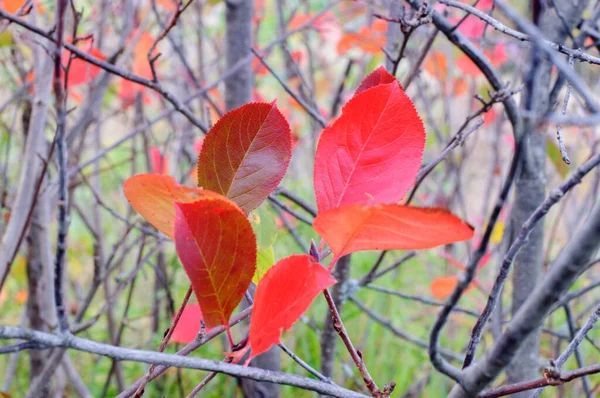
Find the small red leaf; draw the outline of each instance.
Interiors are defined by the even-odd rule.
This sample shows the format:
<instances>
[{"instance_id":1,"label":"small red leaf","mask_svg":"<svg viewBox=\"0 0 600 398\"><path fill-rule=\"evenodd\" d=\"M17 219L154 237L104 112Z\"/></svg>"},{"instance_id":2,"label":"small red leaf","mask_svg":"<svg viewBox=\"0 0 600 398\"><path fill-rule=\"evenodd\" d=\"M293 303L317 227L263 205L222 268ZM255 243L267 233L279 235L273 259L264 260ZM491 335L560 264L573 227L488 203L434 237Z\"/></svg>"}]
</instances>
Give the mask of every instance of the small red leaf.
<instances>
[{"instance_id":1,"label":"small red leaf","mask_svg":"<svg viewBox=\"0 0 600 398\"><path fill-rule=\"evenodd\" d=\"M320 214L314 220L313 226L315 230L329 245L337 258L356 251L373 250L413 250L430 248L445 244L471 239L474 234L473 228L468 224L446 210L438 208L419 208L397 205L380 205L370 206L357 204L343 206Z\"/></svg>"},{"instance_id":2,"label":"small red leaf","mask_svg":"<svg viewBox=\"0 0 600 398\"><path fill-rule=\"evenodd\" d=\"M198 185L226 196L235 202L247 213L259 206L277 186L285 174L291 158L291 138L290 127L274 103L250 103L233 110L224 115L206 135L198 161Z\"/></svg>"},{"instance_id":3,"label":"small red leaf","mask_svg":"<svg viewBox=\"0 0 600 398\"><path fill-rule=\"evenodd\" d=\"M321 212L347 204L366 202L369 198L376 203L398 203L412 185L421 164L425 140L424 126L412 102L397 83L379 85L354 96L343 109L342 114L333 124L324 129L318 143L315 159L314 182L318 208Z\"/></svg>"},{"instance_id":4,"label":"small red leaf","mask_svg":"<svg viewBox=\"0 0 600 398\"><path fill-rule=\"evenodd\" d=\"M78 58L74 58L69 61L70 53L64 51L62 58L62 62L65 67L69 64L68 83L68 87L73 87L90 82L98 75L101 70L101 68L92 64L85 60ZM100 50L94 47L91 47L85 51L94 57L103 61L107 59ZM64 71L62 71L63 75Z\"/></svg>"},{"instance_id":5,"label":"small red leaf","mask_svg":"<svg viewBox=\"0 0 600 398\"><path fill-rule=\"evenodd\" d=\"M266 351L274 344L279 343L281 334L292 326L308 308L314 299L321 291L337 282L324 267L318 263L311 262L308 255L294 255L281 260L270 269L261 280L256 290L254 301L254 307L251 319L248 344L252 350L250 358L254 357Z\"/></svg>"},{"instance_id":6,"label":"small red leaf","mask_svg":"<svg viewBox=\"0 0 600 398\"><path fill-rule=\"evenodd\" d=\"M382 66L381 66L375 70L365 77L356 90L355 95L359 94L369 88L377 86L383 84L388 84L397 81L395 77L391 74Z\"/></svg>"},{"instance_id":7,"label":"small red leaf","mask_svg":"<svg viewBox=\"0 0 600 398\"><path fill-rule=\"evenodd\" d=\"M171 336L170 342L182 343L187 344L194 341L201 328L202 313L199 305L194 303L186 305L178 322ZM206 328L207 333L211 328Z\"/></svg>"},{"instance_id":8,"label":"small red leaf","mask_svg":"<svg viewBox=\"0 0 600 398\"><path fill-rule=\"evenodd\" d=\"M175 235L174 239L177 253L190 280L203 314L206 326L211 327L228 324L229 317L244 295L255 272L257 251L256 246L256 239L250 223L239 207L224 197L223 199L203 199L190 203L176 203Z\"/></svg>"},{"instance_id":9,"label":"small red leaf","mask_svg":"<svg viewBox=\"0 0 600 398\"><path fill-rule=\"evenodd\" d=\"M168 162L167 158L162 155L160 151L157 147L151 147L149 150L149 154L151 162L152 169L152 173L157 174L168 174Z\"/></svg>"},{"instance_id":10,"label":"small red leaf","mask_svg":"<svg viewBox=\"0 0 600 398\"><path fill-rule=\"evenodd\" d=\"M175 207L174 202L192 202L202 198L221 198L222 196L210 191L199 188L190 188L185 186L179 185L173 177L165 175L151 174L140 174L129 178L124 184L124 193L127 199L134 209L156 228L163 233L172 239L174 235L175 213Z\"/></svg>"}]
</instances>

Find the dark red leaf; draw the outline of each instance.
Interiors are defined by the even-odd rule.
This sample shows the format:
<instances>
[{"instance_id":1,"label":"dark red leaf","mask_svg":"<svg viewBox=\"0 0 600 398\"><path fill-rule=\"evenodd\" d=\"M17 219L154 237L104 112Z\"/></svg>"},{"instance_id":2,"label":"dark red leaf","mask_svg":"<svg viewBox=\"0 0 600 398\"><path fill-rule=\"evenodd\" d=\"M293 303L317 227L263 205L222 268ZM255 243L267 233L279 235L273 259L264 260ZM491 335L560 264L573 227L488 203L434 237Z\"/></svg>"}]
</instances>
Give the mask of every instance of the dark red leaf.
<instances>
[{"instance_id":1,"label":"dark red leaf","mask_svg":"<svg viewBox=\"0 0 600 398\"><path fill-rule=\"evenodd\" d=\"M290 127L274 103L252 103L244 105L224 115L207 134L204 140L198 163L198 185L226 196L235 202L247 213L259 206L277 186L285 174L291 158L291 138Z\"/></svg>"},{"instance_id":2,"label":"dark red leaf","mask_svg":"<svg viewBox=\"0 0 600 398\"><path fill-rule=\"evenodd\" d=\"M220 325L228 325L229 317L242 298L251 282L256 266L256 238L249 221L239 207L229 200L223 199L205 199L190 203L176 203L175 236L175 245L177 253L190 279L207 327L214 327Z\"/></svg>"}]
</instances>

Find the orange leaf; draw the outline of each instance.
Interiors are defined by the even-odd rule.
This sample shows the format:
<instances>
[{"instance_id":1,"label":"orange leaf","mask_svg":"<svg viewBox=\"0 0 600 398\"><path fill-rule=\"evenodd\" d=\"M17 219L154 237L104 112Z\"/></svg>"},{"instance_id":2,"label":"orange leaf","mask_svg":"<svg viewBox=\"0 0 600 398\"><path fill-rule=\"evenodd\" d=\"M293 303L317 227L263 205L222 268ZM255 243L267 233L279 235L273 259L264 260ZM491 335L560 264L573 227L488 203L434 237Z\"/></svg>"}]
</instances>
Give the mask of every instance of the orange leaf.
<instances>
[{"instance_id":1,"label":"orange leaf","mask_svg":"<svg viewBox=\"0 0 600 398\"><path fill-rule=\"evenodd\" d=\"M456 97L460 96L466 93L468 89L468 85L467 81L463 78L455 78L453 81L453 86L452 95Z\"/></svg>"},{"instance_id":2,"label":"orange leaf","mask_svg":"<svg viewBox=\"0 0 600 398\"><path fill-rule=\"evenodd\" d=\"M0 0L0 8L4 10L9 13L14 14L24 5L26 0Z\"/></svg>"},{"instance_id":3,"label":"orange leaf","mask_svg":"<svg viewBox=\"0 0 600 398\"><path fill-rule=\"evenodd\" d=\"M372 24L371 29L374 33L385 34L387 31L388 26L388 22L382 19L378 18L374 20Z\"/></svg>"},{"instance_id":4,"label":"orange leaf","mask_svg":"<svg viewBox=\"0 0 600 398\"><path fill-rule=\"evenodd\" d=\"M187 203L195 201L202 198L221 198L222 196L210 191L199 188L190 188L185 186L179 185L173 177L165 175L151 174L140 174L129 178L124 184L124 194L129 202L135 210L160 231L172 239L174 235L175 215L175 201Z\"/></svg>"},{"instance_id":5,"label":"orange leaf","mask_svg":"<svg viewBox=\"0 0 600 398\"><path fill-rule=\"evenodd\" d=\"M438 77L441 82L445 83L447 79L447 75L448 67L447 60L445 54L439 51L432 51L427 58L424 65L424 70L433 76Z\"/></svg>"},{"instance_id":6,"label":"orange leaf","mask_svg":"<svg viewBox=\"0 0 600 398\"><path fill-rule=\"evenodd\" d=\"M354 33L345 33L337 45L337 54L342 55L351 49L355 46L358 40L358 35Z\"/></svg>"},{"instance_id":7,"label":"orange leaf","mask_svg":"<svg viewBox=\"0 0 600 398\"><path fill-rule=\"evenodd\" d=\"M205 137L198 161L198 185L226 196L235 202L247 213L258 207L277 186L285 174L291 158L291 132L288 124L274 103L249 103L227 113L212 127Z\"/></svg>"},{"instance_id":8,"label":"orange leaf","mask_svg":"<svg viewBox=\"0 0 600 398\"><path fill-rule=\"evenodd\" d=\"M337 282L321 264L311 262L308 255L294 255L281 260L267 271L257 287L254 300L254 307L250 323L248 343L252 350L250 358L254 357L266 351L274 344L279 343L282 332L288 330L308 308L316 296L323 290Z\"/></svg>"},{"instance_id":9,"label":"orange leaf","mask_svg":"<svg viewBox=\"0 0 600 398\"><path fill-rule=\"evenodd\" d=\"M385 34L377 30L374 30L368 27L364 26L356 33L345 33L339 42L338 41L337 50L338 54L342 55L353 47L359 47L363 52L371 54L377 54L381 53L381 48L385 46L386 42ZM374 24L374 28L381 29L381 24Z\"/></svg>"},{"instance_id":10,"label":"orange leaf","mask_svg":"<svg viewBox=\"0 0 600 398\"><path fill-rule=\"evenodd\" d=\"M466 75L475 77L480 76L481 72L478 66L465 54L461 54L457 59L456 63L459 69Z\"/></svg>"},{"instance_id":11,"label":"orange leaf","mask_svg":"<svg viewBox=\"0 0 600 398\"><path fill-rule=\"evenodd\" d=\"M252 62L252 68L254 72L255 75L259 76L263 76L269 74L268 70L264 65L258 58L255 58Z\"/></svg>"},{"instance_id":12,"label":"orange leaf","mask_svg":"<svg viewBox=\"0 0 600 398\"><path fill-rule=\"evenodd\" d=\"M18 304L23 304L27 301L28 295L28 293L26 289L20 289L22 290L18 290L15 296L15 300L17 303Z\"/></svg>"},{"instance_id":13,"label":"orange leaf","mask_svg":"<svg viewBox=\"0 0 600 398\"><path fill-rule=\"evenodd\" d=\"M169 11L174 12L177 10L177 5L175 0L157 0L156 3L164 8Z\"/></svg>"},{"instance_id":14,"label":"orange leaf","mask_svg":"<svg viewBox=\"0 0 600 398\"><path fill-rule=\"evenodd\" d=\"M352 204L318 214L313 223L313 228L329 245L337 258L350 253L367 250L413 250L430 248L445 244L471 239L474 234L473 228L468 224L446 210L438 208L420 208L397 205L373 205Z\"/></svg>"},{"instance_id":15,"label":"orange leaf","mask_svg":"<svg viewBox=\"0 0 600 398\"><path fill-rule=\"evenodd\" d=\"M243 297L250 284L256 268L257 245L256 238L250 223L240 208L228 199L203 199L189 203L175 203L176 211L174 240L177 253L190 280L202 312L206 326L210 328L222 325L227 327L230 316Z\"/></svg>"},{"instance_id":16,"label":"orange leaf","mask_svg":"<svg viewBox=\"0 0 600 398\"><path fill-rule=\"evenodd\" d=\"M458 276L446 276L444 277L436 278L431 282L430 287L431 292L434 297L439 300L443 300L450 296L456 287L458 283ZM474 287L472 282L467 288L465 292L471 291Z\"/></svg>"}]
</instances>

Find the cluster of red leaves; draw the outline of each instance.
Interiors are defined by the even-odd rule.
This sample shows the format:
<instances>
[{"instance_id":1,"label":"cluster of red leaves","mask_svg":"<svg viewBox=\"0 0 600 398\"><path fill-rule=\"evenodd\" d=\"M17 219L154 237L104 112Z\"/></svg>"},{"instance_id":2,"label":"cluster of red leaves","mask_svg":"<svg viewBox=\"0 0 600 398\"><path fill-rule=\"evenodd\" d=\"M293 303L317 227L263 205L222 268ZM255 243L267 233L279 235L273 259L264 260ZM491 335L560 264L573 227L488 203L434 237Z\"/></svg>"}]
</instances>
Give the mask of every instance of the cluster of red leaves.
<instances>
[{"instance_id":1,"label":"cluster of red leaves","mask_svg":"<svg viewBox=\"0 0 600 398\"><path fill-rule=\"evenodd\" d=\"M392 75L381 67L365 78L354 96L343 109L340 117L323 131L317 147L314 177L315 190L319 212L313 224L314 228L329 245L335 255L331 268L339 257L353 252L365 250L393 250L430 248L447 243L469 239L473 236L473 228L444 209L407 207L398 204L413 184L421 164L425 140L425 131L421 120L412 102Z\"/></svg>"},{"instance_id":2,"label":"cluster of red leaves","mask_svg":"<svg viewBox=\"0 0 600 398\"><path fill-rule=\"evenodd\" d=\"M291 157L291 133L287 122L273 103L250 103L227 113L213 126L199 147L198 176L199 189L180 185L170 176L164 175L166 160L157 148L151 148L150 152L154 174L143 174L132 177L125 182L124 192L131 205L155 227L174 240L177 253L190 280L199 306L186 308L181 325L175 331L175 341L190 341L199 328L201 316L207 328L228 324L230 316L249 287L256 268L257 240L246 214L259 206L278 185L286 171ZM266 273L256 291L253 319L270 319L269 329L251 328L249 344L255 347L253 355L277 342L281 333L300 317L320 290L335 283L328 271L320 265L308 262L308 256L298 256L281 260ZM281 296L292 291L290 286L284 293L276 287L287 284L301 287L282 301ZM278 302L280 318L272 316L272 304ZM277 335L276 340L265 340L264 333L269 336Z\"/></svg>"},{"instance_id":3,"label":"cluster of red leaves","mask_svg":"<svg viewBox=\"0 0 600 398\"><path fill-rule=\"evenodd\" d=\"M247 216L269 196L281 181L290 162L292 141L289 125L274 103L250 103L225 114L206 135L199 154L197 179L200 189L181 186L171 177L164 174L164 159L160 153L153 153L155 174L136 175L125 182L124 192L131 205L154 226L174 240L177 253L192 284L199 306L186 308L184 321L197 317L192 329L198 331L200 316L209 329L223 324L228 329L229 318L249 287L256 268L257 240ZM472 238L473 228L444 209L407 207L398 204L413 184L421 164L425 138L424 126L412 102L392 75L380 67L364 80L337 120L323 130L317 148L314 171L314 184L319 213L314 222L314 228L329 245L334 254L330 269L339 257L357 251L372 250L422 249ZM330 271L306 254L283 258L267 271L257 286L247 343L243 350L228 354L239 360L250 349L250 359L280 341L281 336L308 308L319 292L335 283ZM176 340L187 339L190 335L177 327Z\"/></svg>"}]
</instances>

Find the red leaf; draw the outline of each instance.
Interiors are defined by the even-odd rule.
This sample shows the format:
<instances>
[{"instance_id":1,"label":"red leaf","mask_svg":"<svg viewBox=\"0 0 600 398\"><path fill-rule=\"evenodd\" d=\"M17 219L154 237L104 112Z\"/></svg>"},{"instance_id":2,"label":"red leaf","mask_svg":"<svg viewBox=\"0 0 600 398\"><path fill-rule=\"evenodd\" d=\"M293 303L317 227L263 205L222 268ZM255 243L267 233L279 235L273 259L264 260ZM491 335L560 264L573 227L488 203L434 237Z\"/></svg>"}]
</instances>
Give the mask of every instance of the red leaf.
<instances>
[{"instance_id":1,"label":"red leaf","mask_svg":"<svg viewBox=\"0 0 600 398\"><path fill-rule=\"evenodd\" d=\"M202 313L199 304L189 304L186 305L178 322L171 336L170 342L182 343L187 344L195 340L196 337L200 330L202 317ZM207 328L207 333L211 328Z\"/></svg>"},{"instance_id":2,"label":"red leaf","mask_svg":"<svg viewBox=\"0 0 600 398\"><path fill-rule=\"evenodd\" d=\"M149 154L151 162L152 169L152 173L157 174L168 174L168 162L167 158L162 155L160 151L157 147L151 147L149 150Z\"/></svg>"},{"instance_id":3,"label":"red leaf","mask_svg":"<svg viewBox=\"0 0 600 398\"><path fill-rule=\"evenodd\" d=\"M63 69L61 69L61 77L63 80L68 77L67 84L68 89L73 88L83 84L91 82L98 74L101 70L101 68L87 61L80 58L74 57L71 60L71 53L68 51L63 51L61 58ZM80 44L78 47L90 55L100 60L106 60L106 58L102 52L98 49L89 45L84 46ZM32 71L26 76L26 81L34 81L34 75ZM71 43L72 39L68 38L64 41ZM65 71L68 66L68 75L67 77Z\"/></svg>"},{"instance_id":4,"label":"red leaf","mask_svg":"<svg viewBox=\"0 0 600 398\"><path fill-rule=\"evenodd\" d=\"M159 5L172 12L175 12L177 9L177 2L174 0L158 0L155 2Z\"/></svg>"},{"instance_id":5,"label":"red leaf","mask_svg":"<svg viewBox=\"0 0 600 398\"><path fill-rule=\"evenodd\" d=\"M458 30L462 33L468 38L473 39L477 39L481 37L485 29L486 23L480 19L474 16L469 16L459 25ZM450 22L456 23L460 22L460 19L455 17L456 18L450 18Z\"/></svg>"},{"instance_id":6,"label":"red leaf","mask_svg":"<svg viewBox=\"0 0 600 398\"><path fill-rule=\"evenodd\" d=\"M313 226L315 230L329 245L337 258L353 252L367 250L413 250L430 248L449 243L471 239L474 234L473 228L468 224L446 210L438 208L419 208L397 205L378 205L370 206L358 204L351 204L319 214L314 221Z\"/></svg>"},{"instance_id":7,"label":"red leaf","mask_svg":"<svg viewBox=\"0 0 600 398\"><path fill-rule=\"evenodd\" d=\"M204 137L200 137L194 142L193 147L195 152L199 154L201 152L204 140Z\"/></svg>"},{"instance_id":8,"label":"red leaf","mask_svg":"<svg viewBox=\"0 0 600 398\"><path fill-rule=\"evenodd\" d=\"M369 88L377 86L383 84L388 84L397 81L395 77L391 74L382 66L381 66L375 70L365 77L361 83L356 90L355 95L359 94Z\"/></svg>"},{"instance_id":9,"label":"red leaf","mask_svg":"<svg viewBox=\"0 0 600 398\"><path fill-rule=\"evenodd\" d=\"M476 77L480 75L481 71L477 65L465 54L461 54L457 59L456 64L461 71L466 75Z\"/></svg>"},{"instance_id":10,"label":"red leaf","mask_svg":"<svg viewBox=\"0 0 600 398\"><path fill-rule=\"evenodd\" d=\"M494 47L492 51L487 54L486 54L494 66L498 66L501 65L509 59L506 50L506 45L503 43L499 43L494 46Z\"/></svg>"},{"instance_id":11,"label":"red leaf","mask_svg":"<svg viewBox=\"0 0 600 398\"><path fill-rule=\"evenodd\" d=\"M252 62L252 71L253 69L255 75L259 76L263 76L269 74L269 73L268 69L263 65L258 58L255 58Z\"/></svg>"},{"instance_id":12,"label":"red leaf","mask_svg":"<svg viewBox=\"0 0 600 398\"><path fill-rule=\"evenodd\" d=\"M247 213L259 206L277 186L285 174L291 158L291 134L289 125L274 103L269 104L265 103L252 103L244 105L225 114L206 135L198 162L198 185L226 196L235 202Z\"/></svg>"},{"instance_id":13,"label":"red leaf","mask_svg":"<svg viewBox=\"0 0 600 398\"><path fill-rule=\"evenodd\" d=\"M397 83L379 85L354 96L342 110L342 114L334 123L323 130L316 150L314 177L315 192L319 211L325 211L346 204L366 202L370 198L377 203L395 203L400 201L413 183L420 166L425 142L425 133L423 124L412 102Z\"/></svg>"},{"instance_id":14,"label":"red leaf","mask_svg":"<svg viewBox=\"0 0 600 398\"><path fill-rule=\"evenodd\" d=\"M156 228L172 239L174 235L175 215L175 207L174 202L192 202L202 198L222 198L222 196L210 191L199 188L190 188L185 186L179 185L173 177L165 175L151 174L140 174L129 178L124 184L124 193L127 199L134 209Z\"/></svg>"},{"instance_id":15,"label":"red leaf","mask_svg":"<svg viewBox=\"0 0 600 398\"><path fill-rule=\"evenodd\" d=\"M101 69L101 68L92 64L85 60L78 58L73 58L70 62L68 77L68 87L74 87L92 81L97 76ZM90 55L103 61L107 59L101 51L93 46L85 51ZM62 62L65 67L69 64L70 53L63 51ZM62 71L63 75L66 72Z\"/></svg>"},{"instance_id":16,"label":"red leaf","mask_svg":"<svg viewBox=\"0 0 600 398\"><path fill-rule=\"evenodd\" d=\"M270 269L261 280L256 290L254 301L254 307L251 319L248 344L252 350L250 358L254 357L266 351L274 344L279 343L282 332L289 329L308 308L314 299L321 291L337 282L324 267L318 263L311 262L308 255L294 255L281 260Z\"/></svg>"},{"instance_id":17,"label":"red leaf","mask_svg":"<svg viewBox=\"0 0 600 398\"><path fill-rule=\"evenodd\" d=\"M206 326L211 327L228 324L229 317L239 303L250 284L256 268L256 238L249 221L239 207L224 197L223 199L203 199L190 203L175 203L176 210L175 229L175 245L177 253L190 280L203 314Z\"/></svg>"}]
</instances>

